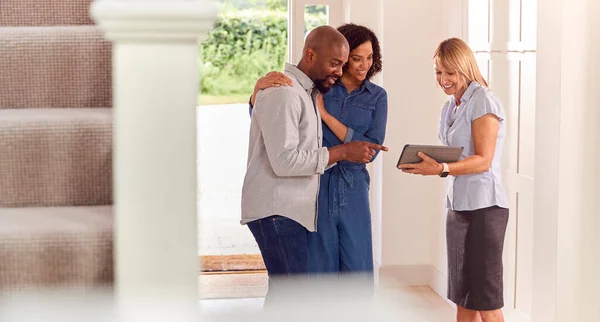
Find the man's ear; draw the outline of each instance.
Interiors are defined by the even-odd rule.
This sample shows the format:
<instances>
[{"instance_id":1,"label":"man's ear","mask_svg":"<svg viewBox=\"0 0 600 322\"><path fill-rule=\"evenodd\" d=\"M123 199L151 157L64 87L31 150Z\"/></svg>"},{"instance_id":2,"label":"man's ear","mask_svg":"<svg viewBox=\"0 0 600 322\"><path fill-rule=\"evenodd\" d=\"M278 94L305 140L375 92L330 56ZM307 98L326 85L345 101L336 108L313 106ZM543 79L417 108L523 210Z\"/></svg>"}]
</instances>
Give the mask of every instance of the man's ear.
<instances>
[{"instance_id":1,"label":"man's ear","mask_svg":"<svg viewBox=\"0 0 600 322\"><path fill-rule=\"evenodd\" d=\"M316 52L311 48L307 48L306 51L306 59L308 63L313 63L316 59Z\"/></svg>"}]
</instances>

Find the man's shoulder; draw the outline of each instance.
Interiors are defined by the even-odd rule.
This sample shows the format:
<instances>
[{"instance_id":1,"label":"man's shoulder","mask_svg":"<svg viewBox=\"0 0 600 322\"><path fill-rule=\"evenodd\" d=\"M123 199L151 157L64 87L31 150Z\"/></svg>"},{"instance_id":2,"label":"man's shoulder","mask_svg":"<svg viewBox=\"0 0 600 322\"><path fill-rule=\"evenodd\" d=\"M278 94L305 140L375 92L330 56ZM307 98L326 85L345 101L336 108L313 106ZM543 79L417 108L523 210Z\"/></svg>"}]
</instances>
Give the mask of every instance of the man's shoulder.
<instances>
[{"instance_id":1,"label":"man's shoulder","mask_svg":"<svg viewBox=\"0 0 600 322\"><path fill-rule=\"evenodd\" d=\"M257 100L264 100L268 101L277 100L296 101L300 102L302 92L297 87L293 85L294 86L285 86L273 87L267 88L262 90L257 93Z\"/></svg>"},{"instance_id":2,"label":"man's shoulder","mask_svg":"<svg viewBox=\"0 0 600 322\"><path fill-rule=\"evenodd\" d=\"M279 87L274 87L265 89L260 91L257 96L254 109L255 114L276 115L276 113L270 113L277 110L294 110L299 112L303 109L303 105L301 95L297 90L289 86L283 86ZM260 112L264 110L269 112L263 113Z\"/></svg>"},{"instance_id":3,"label":"man's shoulder","mask_svg":"<svg viewBox=\"0 0 600 322\"><path fill-rule=\"evenodd\" d=\"M283 96L297 96L297 92L295 90L293 86L279 86L277 87L271 87L264 89L261 91L263 95L276 95Z\"/></svg>"}]
</instances>

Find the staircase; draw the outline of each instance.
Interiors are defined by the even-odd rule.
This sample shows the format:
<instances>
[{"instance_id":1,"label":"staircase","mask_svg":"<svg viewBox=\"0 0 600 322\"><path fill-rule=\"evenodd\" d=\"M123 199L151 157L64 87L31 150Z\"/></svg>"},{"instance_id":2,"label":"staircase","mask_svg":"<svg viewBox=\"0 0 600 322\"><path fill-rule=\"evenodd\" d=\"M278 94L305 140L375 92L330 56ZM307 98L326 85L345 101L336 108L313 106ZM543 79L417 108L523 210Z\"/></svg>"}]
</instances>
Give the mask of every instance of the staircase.
<instances>
[{"instance_id":1,"label":"staircase","mask_svg":"<svg viewBox=\"0 0 600 322\"><path fill-rule=\"evenodd\" d=\"M89 16L90 0L0 0L0 293L30 288L111 286L113 280L112 195L112 140L111 47Z\"/></svg>"}]
</instances>

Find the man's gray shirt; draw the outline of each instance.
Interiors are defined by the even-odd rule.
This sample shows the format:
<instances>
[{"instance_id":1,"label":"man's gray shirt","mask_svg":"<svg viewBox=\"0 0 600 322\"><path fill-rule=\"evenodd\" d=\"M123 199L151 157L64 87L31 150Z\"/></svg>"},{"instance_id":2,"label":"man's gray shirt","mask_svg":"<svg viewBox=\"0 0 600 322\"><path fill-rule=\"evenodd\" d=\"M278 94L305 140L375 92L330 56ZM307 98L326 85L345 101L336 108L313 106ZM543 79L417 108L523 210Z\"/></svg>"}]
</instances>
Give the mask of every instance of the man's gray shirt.
<instances>
[{"instance_id":1,"label":"man's gray shirt","mask_svg":"<svg viewBox=\"0 0 600 322\"><path fill-rule=\"evenodd\" d=\"M272 87L261 91L257 94L252 114L249 141L247 168L242 191L242 224L274 215L284 216L296 221L310 231L316 231L317 204L320 175L326 170L329 157L328 149L322 146L322 128L320 115L314 101L318 92L312 80L293 65L285 64L285 75L292 79L293 86Z\"/></svg>"}]
</instances>

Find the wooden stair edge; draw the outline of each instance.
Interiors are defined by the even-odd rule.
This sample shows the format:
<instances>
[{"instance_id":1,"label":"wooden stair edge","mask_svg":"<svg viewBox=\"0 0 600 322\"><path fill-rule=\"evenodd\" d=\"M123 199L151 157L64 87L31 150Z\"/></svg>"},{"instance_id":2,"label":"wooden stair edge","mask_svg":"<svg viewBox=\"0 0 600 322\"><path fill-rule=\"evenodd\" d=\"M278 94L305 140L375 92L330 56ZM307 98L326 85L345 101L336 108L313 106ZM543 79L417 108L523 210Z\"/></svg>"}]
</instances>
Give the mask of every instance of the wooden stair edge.
<instances>
[{"instance_id":1,"label":"wooden stair edge","mask_svg":"<svg viewBox=\"0 0 600 322\"><path fill-rule=\"evenodd\" d=\"M255 254L249 255L243 254L245 255L203 255L199 256L199 260L201 269L201 272L227 272L242 271L246 272L251 271L262 271L266 270L261 254Z\"/></svg>"}]
</instances>

